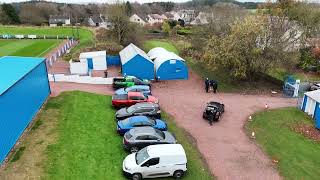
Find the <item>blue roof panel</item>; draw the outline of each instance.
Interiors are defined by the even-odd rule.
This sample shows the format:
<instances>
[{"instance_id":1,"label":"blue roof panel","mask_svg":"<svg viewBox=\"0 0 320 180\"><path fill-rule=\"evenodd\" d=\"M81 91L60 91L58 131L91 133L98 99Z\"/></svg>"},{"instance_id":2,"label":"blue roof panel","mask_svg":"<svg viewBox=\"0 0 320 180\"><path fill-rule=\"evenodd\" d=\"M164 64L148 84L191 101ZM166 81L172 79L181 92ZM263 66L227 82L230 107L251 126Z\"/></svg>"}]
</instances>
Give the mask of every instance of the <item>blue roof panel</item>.
<instances>
[{"instance_id":1,"label":"blue roof panel","mask_svg":"<svg viewBox=\"0 0 320 180\"><path fill-rule=\"evenodd\" d=\"M45 60L45 58L22 57L16 57L6 56L1 58L0 59L0 95L1 95L5 92L12 86L26 75Z\"/></svg>"}]
</instances>

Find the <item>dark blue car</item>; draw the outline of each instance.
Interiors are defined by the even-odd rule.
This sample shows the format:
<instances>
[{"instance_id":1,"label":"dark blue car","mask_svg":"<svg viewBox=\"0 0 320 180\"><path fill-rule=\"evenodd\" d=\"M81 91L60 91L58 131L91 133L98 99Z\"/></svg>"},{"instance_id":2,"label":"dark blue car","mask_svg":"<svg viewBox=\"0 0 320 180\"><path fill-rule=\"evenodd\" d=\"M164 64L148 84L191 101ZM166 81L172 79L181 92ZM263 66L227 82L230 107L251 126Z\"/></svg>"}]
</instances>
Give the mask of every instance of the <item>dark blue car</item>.
<instances>
[{"instance_id":1,"label":"dark blue car","mask_svg":"<svg viewBox=\"0 0 320 180\"><path fill-rule=\"evenodd\" d=\"M146 96L151 95L151 93L150 86L144 85L134 85L134 86L123 88L121 88L115 91L115 95L125 95L129 93L127 92L140 92L144 94Z\"/></svg>"},{"instance_id":2,"label":"dark blue car","mask_svg":"<svg viewBox=\"0 0 320 180\"><path fill-rule=\"evenodd\" d=\"M135 127L149 126L160 130L162 131L166 131L167 129L167 124L163 120L157 119L153 119L146 116L135 116L119 121L117 123L117 130L120 135L124 135L126 132Z\"/></svg>"}]
</instances>

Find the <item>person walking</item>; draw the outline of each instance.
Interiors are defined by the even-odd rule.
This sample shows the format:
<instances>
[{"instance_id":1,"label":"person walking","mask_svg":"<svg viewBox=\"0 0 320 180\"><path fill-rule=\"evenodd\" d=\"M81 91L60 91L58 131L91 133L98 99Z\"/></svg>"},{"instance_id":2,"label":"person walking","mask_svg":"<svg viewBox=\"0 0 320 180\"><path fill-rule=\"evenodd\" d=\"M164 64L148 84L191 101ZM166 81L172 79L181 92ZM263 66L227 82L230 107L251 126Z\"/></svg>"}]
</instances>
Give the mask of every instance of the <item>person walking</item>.
<instances>
[{"instance_id":1,"label":"person walking","mask_svg":"<svg viewBox=\"0 0 320 180\"><path fill-rule=\"evenodd\" d=\"M208 78L206 78L205 81L205 88L207 94L209 91L210 82Z\"/></svg>"},{"instance_id":2,"label":"person walking","mask_svg":"<svg viewBox=\"0 0 320 180\"><path fill-rule=\"evenodd\" d=\"M216 93L217 91L218 86L218 82L215 80L211 80L211 84L213 88L213 93Z\"/></svg>"}]
</instances>

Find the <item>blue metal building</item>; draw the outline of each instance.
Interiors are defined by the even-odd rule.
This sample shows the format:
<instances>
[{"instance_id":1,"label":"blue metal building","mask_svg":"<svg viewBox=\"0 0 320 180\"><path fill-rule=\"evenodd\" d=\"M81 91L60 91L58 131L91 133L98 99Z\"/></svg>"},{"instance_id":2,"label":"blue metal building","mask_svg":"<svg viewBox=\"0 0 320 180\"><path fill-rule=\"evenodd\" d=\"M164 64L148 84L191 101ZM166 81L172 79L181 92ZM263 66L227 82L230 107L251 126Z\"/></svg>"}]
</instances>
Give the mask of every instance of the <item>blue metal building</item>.
<instances>
[{"instance_id":1,"label":"blue metal building","mask_svg":"<svg viewBox=\"0 0 320 180\"><path fill-rule=\"evenodd\" d=\"M157 47L149 51L148 55L153 61L154 59L155 76L157 80L173 80L184 79L188 79L188 69L184 59L183 59L174 53L166 50L162 48Z\"/></svg>"},{"instance_id":2,"label":"blue metal building","mask_svg":"<svg viewBox=\"0 0 320 180\"><path fill-rule=\"evenodd\" d=\"M35 116L50 94L50 90L45 59L43 58L15 57L2 57L0 60L0 164L4 161L6 157L26 128Z\"/></svg>"},{"instance_id":3,"label":"blue metal building","mask_svg":"<svg viewBox=\"0 0 320 180\"><path fill-rule=\"evenodd\" d=\"M153 61L149 58L145 52L133 44L130 44L119 53L120 55L121 62L122 68L122 75L125 76L135 76L139 78L144 79L153 80L154 78L154 66Z\"/></svg>"},{"instance_id":4,"label":"blue metal building","mask_svg":"<svg viewBox=\"0 0 320 180\"><path fill-rule=\"evenodd\" d=\"M308 115L312 116L315 121L315 124L316 128L320 129L320 90L318 90L314 91L306 92L304 95L303 102L301 106L302 111L306 112Z\"/></svg>"}]
</instances>

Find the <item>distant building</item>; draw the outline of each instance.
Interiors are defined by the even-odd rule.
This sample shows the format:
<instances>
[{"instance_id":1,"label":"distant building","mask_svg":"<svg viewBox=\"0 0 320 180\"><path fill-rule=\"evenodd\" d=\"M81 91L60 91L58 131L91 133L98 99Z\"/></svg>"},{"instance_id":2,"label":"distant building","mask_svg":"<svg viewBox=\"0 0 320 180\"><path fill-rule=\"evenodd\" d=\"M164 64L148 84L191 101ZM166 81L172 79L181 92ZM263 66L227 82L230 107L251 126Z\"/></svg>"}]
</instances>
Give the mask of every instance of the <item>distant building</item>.
<instances>
[{"instance_id":1,"label":"distant building","mask_svg":"<svg viewBox=\"0 0 320 180\"><path fill-rule=\"evenodd\" d=\"M158 23L163 23L165 19L164 18L164 17L158 14L149 14L146 19L148 24L151 25Z\"/></svg>"},{"instance_id":2,"label":"distant building","mask_svg":"<svg viewBox=\"0 0 320 180\"><path fill-rule=\"evenodd\" d=\"M191 22L190 24L193 25L202 25L210 23L208 21L208 14L203 12L200 12L196 18L192 21Z\"/></svg>"},{"instance_id":3,"label":"distant building","mask_svg":"<svg viewBox=\"0 0 320 180\"><path fill-rule=\"evenodd\" d=\"M133 14L129 19L129 21L135 23L139 24L143 26L146 24L146 21L145 21L140 17L136 14Z\"/></svg>"},{"instance_id":4,"label":"distant building","mask_svg":"<svg viewBox=\"0 0 320 180\"><path fill-rule=\"evenodd\" d=\"M189 24L194 20L195 20L196 15L195 10L180 10L178 13L178 14L182 20L185 20L183 21L187 24Z\"/></svg>"},{"instance_id":5,"label":"distant building","mask_svg":"<svg viewBox=\"0 0 320 180\"><path fill-rule=\"evenodd\" d=\"M88 24L93 27L99 27L103 28L108 29L112 27L112 25L105 17L100 14L100 15L93 16L88 19Z\"/></svg>"},{"instance_id":6,"label":"distant building","mask_svg":"<svg viewBox=\"0 0 320 180\"><path fill-rule=\"evenodd\" d=\"M71 20L70 17L66 16L56 15L51 15L49 18L49 25L50 27L63 26L69 25L71 24Z\"/></svg>"}]
</instances>

